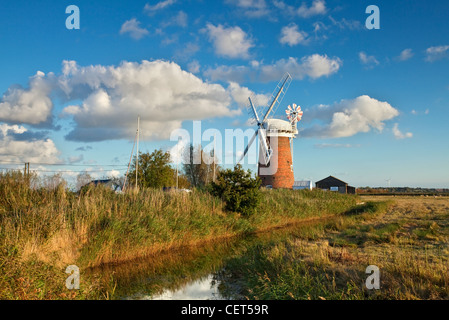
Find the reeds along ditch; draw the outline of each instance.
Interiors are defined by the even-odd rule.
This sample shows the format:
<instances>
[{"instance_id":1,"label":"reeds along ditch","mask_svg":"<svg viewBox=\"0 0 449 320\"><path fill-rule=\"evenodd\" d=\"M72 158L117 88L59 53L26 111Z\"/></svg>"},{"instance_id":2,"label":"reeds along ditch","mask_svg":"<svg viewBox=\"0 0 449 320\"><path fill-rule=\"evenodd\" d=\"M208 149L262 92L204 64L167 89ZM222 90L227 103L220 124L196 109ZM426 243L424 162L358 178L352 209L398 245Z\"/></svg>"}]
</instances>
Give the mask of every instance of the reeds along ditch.
<instances>
[{"instance_id":1,"label":"reeds along ditch","mask_svg":"<svg viewBox=\"0 0 449 320\"><path fill-rule=\"evenodd\" d=\"M354 207L357 201L355 197L318 191L269 190L263 192L263 198L255 214L249 217L244 217L237 213L224 211L222 201L205 192L175 193L152 189L142 190L138 193L117 194L104 187L90 187L80 193L71 192L62 186L51 188L42 188L18 171L0 174L0 249L4 267L14 260L14 268L26 268L31 263L39 263L63 270L67 265L75 264L83 268L135 259L185 245L193 245L206 241L223 237L229 237L294 223L305 219L343 213Z\"/></svg>"}]
</instances>

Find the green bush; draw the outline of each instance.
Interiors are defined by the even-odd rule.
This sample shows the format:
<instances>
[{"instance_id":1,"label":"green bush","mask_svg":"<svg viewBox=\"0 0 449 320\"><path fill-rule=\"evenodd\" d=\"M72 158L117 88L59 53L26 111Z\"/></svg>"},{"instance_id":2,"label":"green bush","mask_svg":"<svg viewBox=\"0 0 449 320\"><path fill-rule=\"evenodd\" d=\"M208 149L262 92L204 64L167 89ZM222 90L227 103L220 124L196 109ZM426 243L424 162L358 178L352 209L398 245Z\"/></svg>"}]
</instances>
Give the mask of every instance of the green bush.
<instances>
[{"instance_id":1,"label":"green bush","mask_svg":"<svg viewBox=\"0 0 449 320\"><path fill-rule=\"evenodd\" d=\"M220 197L225 203L225 209L229 211L238 212L243 215L248 216L256 212L256 211L261 199L261 194L260 189L261 181L259 177L251 177L251 171L246 171L242 169L241 165L237 165L234 169L227 169L220 172L215 182L211 182L211 193L215 196Z\"/></svg>"}]
</instances>

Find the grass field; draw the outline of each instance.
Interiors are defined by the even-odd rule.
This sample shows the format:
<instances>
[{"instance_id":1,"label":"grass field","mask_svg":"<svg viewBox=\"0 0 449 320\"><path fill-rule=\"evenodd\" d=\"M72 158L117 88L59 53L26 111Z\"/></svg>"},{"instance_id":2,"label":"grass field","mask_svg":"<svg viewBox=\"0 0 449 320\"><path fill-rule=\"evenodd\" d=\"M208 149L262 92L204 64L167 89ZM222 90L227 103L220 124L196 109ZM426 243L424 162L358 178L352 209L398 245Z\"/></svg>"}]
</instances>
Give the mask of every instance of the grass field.
<instances>
[{"instance_id":1,"label":"grass field","mask_svg":"<svg viewBox=\"0 0 449 320\"><path fill-rule=\"evenodd\" d=\"M262 203L256 214L247 217L223 210L223 202L205 192L181 193L168 193L157 190L144 190L138 193L116 194L102 187L92 188L79 195L62 188L51 190L30 188L21 175L7 174L0 178L0 299L99 299L112 298L114 291L114 279L108 282L94 276L83 282L80 290L69 291L65 288L66 266L74 264L83 269L113 263L119 263L174 250L247 234L264 232L306 222L315 222L293 237L279 242L251 247L252 254L234 258L227 269L243 284L243 295L251 299L356 299L375 298L398 299L447 299L449 295L448 261L449 227L449 198L417 197L361 197L320 191L264 190ZM364 288L365 268L372 263L381 269L381 290L369 291Z\"/></svg>"},{"instance_id":2,"label":"grass field","mask_svg":"<svg viewBox=\"0 0 449 320\"><path fill-rule=\"evenodd\" d=\"M230 265L230 271L233 263L245 288L242 294L250 299L449 299L449 197L408 197L362 197L362 201L373 201L377 204L384 203L387 207L360 215L356 214L344 217L311 229L283 242L256 248L251 260L246 257L244 262L236 258ZM377 265L380 270L381 288L377 290L368 290L365 285L366 277L365 270L368 265Z\"/></svg>"},{"instance_id":3,"label":"grass field","mask_svg":"<svg viewBox=\"0 0 449 320\"><path fill-rule=\"evenodd\" d=\"M356 205L356 198L352 196L332 194L320 191L308 192L294 192L290 190L278 190L264 191L262 204L256 214L246 217L236 213L224 211L222 201L205 192L173 193L150 189L135 193L117 194L103 187L93 187L79 195L61 187L54 190L29 188L29 183L18 173L10 173L0 176L0 298L15 299L31 299L80 298L101 298L109 295L109 291L93 280L76 292L65 289L65 267L73 264L83 269L109 263L118 263L148 256L185 246L194 246L209 241L277 228L309 219L335 215L351 209Z\"/></svg>"}]
</instances>

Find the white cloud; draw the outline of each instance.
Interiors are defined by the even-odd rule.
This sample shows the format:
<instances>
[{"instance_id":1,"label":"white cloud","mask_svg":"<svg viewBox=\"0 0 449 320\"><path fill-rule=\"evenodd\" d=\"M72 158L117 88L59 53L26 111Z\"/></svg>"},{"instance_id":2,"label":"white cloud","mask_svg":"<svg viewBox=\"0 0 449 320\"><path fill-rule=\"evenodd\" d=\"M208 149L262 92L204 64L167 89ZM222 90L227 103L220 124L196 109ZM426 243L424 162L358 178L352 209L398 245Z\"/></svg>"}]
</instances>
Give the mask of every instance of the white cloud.
<instances>
[{"instance_id":1,"label":"white cloud","mask_svg":"<svg viewBox=\"0 0 449 320\"><path fill-rule=\"evenodd\" d=\"M343 100L332 105L321 105L311 109L305 110L303 120L310 123L318 122L302 130L299 135L310 137L333 138L344 137L349 137L361 132L368 132L375 129L381 132L385 126L384 122L397 116L400 113L388 103L377 100L366 95L363 95L351 100Z\"/></svg>"},{"instance_id":2,"label":"white cloud","mask_svg":"<svg viewBox=\"0 0 449 320\"><path fill-rule=\"evenodd\" d=\"M365 65L369 68L371 68L377 65L379 65L379 63L375 57L373 56L369 56L364 52L359 52L359 58L361 63Z\"/></svg>"},{"instance_id":3,"label":"white cloud","mask_svg":"<svg viewBox=\"0 0 449 320\"><path fill-rule=\"evenodd\" d=\"M84 157L81 153L79 156L72 156L68 158L68 162L71 163L77 163L82 161L83 159L84 161Z\"/></svg>"},{"instance_id":4,"label":"white cloud","mask_svg":"<svg viewBox=\"0 0 449 320\"><path fill-rule=\"evenodd\" d=\"M227 3L237 6L238 8L242 10L245 15L249 17L256 18L267 16L270 12L268 8L265 0L226 0Z\"/></svg>"},{"instance_id":5,"label":"white cloud","mask_svg":"<svg viewBox=\"0 0 449 320\"><path fill-rule=\"evenodd\" d=\"M361 145L343 144L334 144L326 143L322 143L320 144L315 144L314 147L319 149L332 148L359 148L360 146Z\"/></svg>"},{"instance_id":6,"label":"white cloud","mask_svg":"<svg viewBox=\"0 0 449 320\"><path fill-rule=\"evenodd\" d=\"M138 40L150 33L147 29L139 27L140 23L139 21L138 21L134 18L123 23L120 30L120 34L127 34L127 33L133 38L137 40Z\"/></svg>"},{"instance_id":7,"label":"white cloud","mask_svg":"<svg viewBox=\"0 0 449 320\"><path fill-rule=\"evenodd\" d=\"M330 58L325 55L315 54L301 58L298 62L298 59L291 57L288 59L281 59L270 65L264 65L261 67L261 77L267 81L279 80L285 72L289 72L294 79L304 79L306 76L312 79L316 79L324 76L328 76L338 71L343 62L338 58Z\"/></svg>"},{"instance_id":8,"label":"white cloud","mask_svg":"<svg viewBox=\"0 0 449 320\"><path fill-rule=\"evenodd\" d=\"M309 8L305 2L301 3L303 4L297 9L296 13L301 17L306 18L316 15L321 15L326 13L327 11L326 5L324 0L314 0L310 7Z\"/></svg>"},{"instance_id":9,"label":"white cloud","mask_svg":"<svg viewBox=\"0 0 449 320\"><path fill-rule=\"evenodd\" d=\"M74 128L66 135L66 139L74 141L97 141L119 139L134 139L137 115L141 116L141 138L147 140L168 138L173 130L180 128L184 120L199 120L220 117L233 116L241 114L242 102L253 92L235 83L230 83L227 88L219 84L205 82L193 74L183 70L176 63L159 60L139 63L123 61L119 66L106 66L100 65L80 66L74 61L63 61L62 72L59 76L46 77L41 72L31 80L30 89L9 92L1 103L0 115L6 120L35 123L42 122L51 116L52 101L49 96L58 97L65 106L59 117L73 118ZM51 140L45 140L46 133L25 132L18 138L18 127L9 140L29 138L51 144ZM22 109L14 107L13 100L22 103L31 103L31 107L19 105ZM189 65L190 71L199 71L199 64L194 63ZM39 103L26 95L31 93L46 103ZM21 112L13 113L14 119L10 113L1 114L7 109ZM47 106L43 117L39 112L42 105ZM258 95L259 99L264 101L264 95ZM79 161L83 160L73 158L69 161Z\"/></svg>"},{"instance_id":10,"label":"white cloud","mask_svg":"<svg viewBox=\"0 0 449 320\"><path fill-rule=\"evenodd\" d=\"M338 57L330 58L326 55L313 54L300 59L292 57L278 60L271 64L263 64L261 63L255 64L251 62L249 66L219 66L214 69L210 68L205 71L205 75L213 80L221 80L243 82L247 80L267 82L279 80L285 72L289 72L294 79L303 79L306 77L313 79L330 76L338 71L342 65L342 61Z\"/></svg>"},{"instance_id":11,"label":"white cloud","mask_svg":"<svg viewBox=\"0 0 449 320\"><path fill-rule=\"evenodd\" d=\"M308 18L317 15L324 15L327 11L326 5L324 0L314 0L309 7L307 2L303 2L299 8L295 8L294 6L290 5L283 1L273 0L273 5L280 10L286 15L291 17L298 16L302 18Z\"/></svg>"},{"instance_id":12,"label":"white cloud","mask_svg":"<svg viewBox=\"0 0 449 320\"><path fill-rule=\"evenodd\" d=\"M433 62L444 58L448 56L449 45L445 45L443 46L436 46L430 47L426 49L426 56L425 60L429 62Z\"/></svg>"},{"instance_id":13,"label":"white cloud","mask_svg":"<svg viewBox=\"0 0 449 320\"><path fill-rule=\"evenodd\" d=\"M190 62L187 67L188 67L188 71L195 74L199 72L200 70L200 63L196 60L194 60Z\"/></svg>"},{"instance_id":14,"label":"white cloud","mask_svg":"<svg viewBox=\"0 0 449 320\"><path fill-rule=\"evenodd\" d=\"M18 86L14 87L10 87L0 100L0 121L16 123L23 123L37 125L50 120L53 106L52 100L48 96L52 89L51 81L53 77L53 74L49 74L47 78L44 73L38 71L36 75L30 78L29 84L29 88L23 88Z\"/></svg>"},{"instance_id":15,"label":"white cloud","mask_svg":"<svg viewBox=\"0 0 449 320\"><path fill-rule=\"evenodd\" d=\"M247 88L245 87L241 87L238 83L230 81L227 89L234 101L241 107L246 107L249 101L248 98L251 97L253 101L255 107L263 106L267 106L270 96L271 95L260 94L256 94Z\"/></svg>"},{"instance_id":16,"label":"white cloud","mask_svg":"<svg viewBox=\"0 0 449 320\"><path fill-rule=\"evenodd\" d=\"M120 176L121 175L119 171L117 170L111 170L107 172L106 175L107 177L116 178Z\"/></svg>"},{"instance_id":17,"label":"white cloud","mask_svg":"<svg viewBox=\"0 0 449 320\"><path fill-rule=\"evenodd\" d=\"M240 109L232 108L233 100L230 91L217 84L206 83L189 72L183 71L176 63L158 60L154 61L144 61L140 63L124 62L118 66L95 66L79 67L76 63L64 61L64 74L60 78L61 86L65 88L70 100L82 100L82 104L67 106L63 111L63 115L72 117L77 126L67 135L68 140L85 141L97 141L113 139L131 138L135 135L137 114L141 116L141 133L143 139L165 139L169 137L172 130L180 128L183 120L198 120L210 118L236 115L242 113Z\"/></svg>"},{"instance_id":18,"label":"white cloud","mask_svg":"<svg viewBox=\"0 0 449 320\"><path fill-rule=\"evenodd\" d=\"M400 54L397 59L400 61L404 61L408 60L413 57L414 53L413 53L412 49L404 49Z\"/></svg>"},{"instance_id":19,"label":"white cloud","mask_svg":"<svg viewBox=\"0 0 449 320\"><path fill-rule=\"evenodd\" d=\"M177 15L173 16L170 20L164 21L161 25L163 26L161 27L174 26L180 26L184 28L187 27L188 23L188 16L185 12L181 11L179 11Z\"/></svg>"},{"instance_id":20,"label":"white cloud","mask_svg":"<svg viewBox=\"0 0 449 320\"><path fill-rule=\"evenodd\" d=\"M254 46L251 39L249 39L246 33L238 26L225 28L221 25L215 26L209 23L206 26L205 32L207 32L209 39L213 43L216 54L224 57L231 58L249 58L249 49Z\"/></svg>"},{"instance_id":21,"label":"white cloud","mask_svg":"<svg viewBox=\"0 0 449 320\"><path fill-rule=\"evenodd\" d=\"M148 13L159 10L163 9L175 3L177 1L175 0L163 0L165 1L161 1L153 5L148 4L150 3L145 4L144 9L144 11L148 12Z\"/></svg>"},{"instance_id":22,"label":"white cloud","mask_svg":"<svg viewBox=\"0 0 449 320\"><path fill-rule=\"evenodd\" d=\"M395 123L392 130L394 135L396 139L399 139L412 138L413 136L414 135L410 132L405 133L405 134L401 132L398 128L398 123Z\"/></svg>"},{"instance_id":23,"label":"white cloud","mask_svg":"<svg viewBox=\"0 0 449 320\"><path fill-rule=\"evenodd\" d=\"M280 43L283 44L287 44L290 46L294 46L298 44L306 44L308 41L307 37L308 35L306 32L298 30L298 26L294 23L289 25L282 28L281 32Z\"/></svg>"},{"instance_id":24,"label":"white cloud","mask_svg":"<svg viewBox=\"0 0 449 320\"><path fill-rule=\"evenodd\" d=\"M18 139L22 135L29 133L27 129L22 126L14 125L0 124L0 161L13 162L51 163L61 163L59 157L60 153L51 139Z\"/></svg>"},{"instance_id":25,"label":"white cloud","mask_svg":"<svg viewBox=\"0 0 449 320\"><path fill-rule=\"evenodd\" d=\"M342 30L347 30L345 29L352 30L360 30L364 28L364 26L360 21L356 20L348 20L344 18L340 19L342 20L337 20L335 19L331 16L329 16L329 19L332 23L332 25L337 27ZM328 27L323 24L316 23L318 24L314 24L315 28L316 29L320 27L325 28L323 29L328 29Z\"/></svg>"}]
</instances>

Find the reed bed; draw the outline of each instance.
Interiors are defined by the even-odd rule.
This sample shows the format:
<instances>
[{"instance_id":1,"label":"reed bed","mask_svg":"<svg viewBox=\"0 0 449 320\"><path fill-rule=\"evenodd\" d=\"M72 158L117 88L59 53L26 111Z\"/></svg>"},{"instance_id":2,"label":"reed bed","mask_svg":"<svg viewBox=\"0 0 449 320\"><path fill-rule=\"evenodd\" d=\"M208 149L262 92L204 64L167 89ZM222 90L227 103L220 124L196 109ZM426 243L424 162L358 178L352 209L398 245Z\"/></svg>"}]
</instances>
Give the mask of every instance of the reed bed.
<instances>
[{"instance_id":1,"label":"reed bed","mask_svg":"<svg viewBox=\"0 0 449 320\"><path fill-rule=\"evenodd\" d=\"M34 177L25 177L19 171L0 174L0 263L2 274L0 281L0 297L53 298L50 278L59 281L67 276L64 272L66 266L74 264L84 269L110 263L118 263L148 256L183 246L192 246L209 241L265 230L319 217L340 214L356 206L356 197L316 191L268 190L263 191L263 200L255 215L246 217L234 212L224 212L222 201L205 192L194 191L190 193L172 192L150 189L118 194L102 186L88 188L80 193L69 191L62 185L51 189L38 187ZM76 293L79 297L91 296L96 289L87 288ZM42 278L48 279L39 285L34 282ZM63 289L54 291L63 293L63 299L68 292ZM29 274L29 270L36 271L34 276Z\"/></svg>"}]
</instances>

